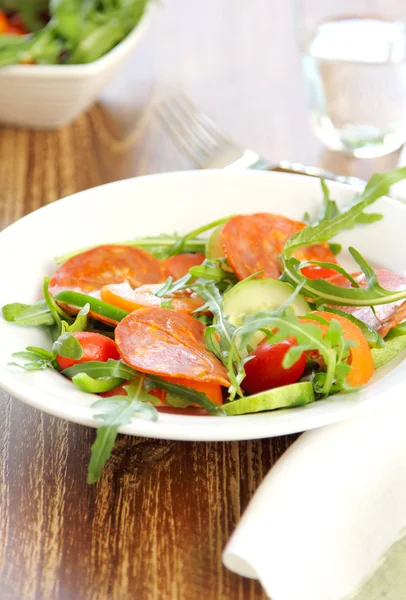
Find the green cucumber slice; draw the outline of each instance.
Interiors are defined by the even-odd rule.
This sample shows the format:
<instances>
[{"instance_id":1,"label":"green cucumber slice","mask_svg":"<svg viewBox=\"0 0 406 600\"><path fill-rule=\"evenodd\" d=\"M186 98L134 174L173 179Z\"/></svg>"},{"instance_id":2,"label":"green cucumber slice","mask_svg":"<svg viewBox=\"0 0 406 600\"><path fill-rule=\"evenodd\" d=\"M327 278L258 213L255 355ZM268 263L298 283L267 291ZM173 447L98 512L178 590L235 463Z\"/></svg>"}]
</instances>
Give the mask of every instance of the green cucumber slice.
<instances>
[{"instance_id":1,"label":"green cucumber slice","mask_svg":"<svg viewBox=\"0 0 406 600\"><path fill-rule=\"evenodd\" d=\"M228 415L238 415L250 413L302 406L314 402L315 398L312 383L310 382L301 382L277 388L239 399L222 406Z\"/></svg>"},{"instance_id":2,"label":"green cucumber slice","mask_svg":"<svg viewBox=\"0 0 406 600\"><path fill-rule=\"evenodd\" d=\"M237 327L243 324L244 317L251 314L255 314L261 311L268 310L277 310L292 295L294 288L289 284L279 280L269 279L250 279L239 282L228 292L224 296L224 302L223 306L224 314L227 315L230 322ZM303 296L300 295L295 298L291 305L296 315L304 315L311 311L307 302Z\"/></svg>"},{"instance_id":3,"label":"green cucumber slice","mask_svg":"<svg viewBox=\"0 0 406 600\"><path fill-rule=\"evenodd\" d=\"M382 348L372 348L371 351L374 363L375 370L383 366L393 359L401 352L406 348L406 335L402 335L385 341L385 346Z\"/></svg>"},{"instance_id":4,"label":"green cucumber slice","mask_svg":"<svg viewBox=\"0 0 406 600\"><path fill-rule=\"evenodd\" d=\"M207 241L206 246L206 257L210 259L221 258L225 258L224 250L221 242L220 235L224 224L222 224L215 229L214 229Z\"/></svg>"}]
</instances>

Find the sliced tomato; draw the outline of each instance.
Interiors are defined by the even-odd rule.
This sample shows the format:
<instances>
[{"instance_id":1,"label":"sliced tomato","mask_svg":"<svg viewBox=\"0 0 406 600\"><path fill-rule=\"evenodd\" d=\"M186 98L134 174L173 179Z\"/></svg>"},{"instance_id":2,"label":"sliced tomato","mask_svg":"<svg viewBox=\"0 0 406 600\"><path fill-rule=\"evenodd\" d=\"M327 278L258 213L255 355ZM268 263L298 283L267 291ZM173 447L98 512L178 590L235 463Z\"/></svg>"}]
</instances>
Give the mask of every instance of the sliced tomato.
<instances>
[{"instance_id":1,"label":"sliced tomato","mask_svg":"<svg viewBox=\"0 0 406 600\"><path fill-rule=\"evenodd\" d=\"M372 376L374 372L374 365L371 351L368 343L360 328L351 321L342 316L327 312L321 311L316 311L310 314L318 315L329 322L333 319L337 320L340 324L343 330L344 338L348 341L354 341L357 345L350 347L350 352L349 363L352 367L346 378L347 382L350 386L357 387L366 384ZM305 319L299 319L303 323L310 322L320 327L324 334L328 326L315 320Z\"/></svg>"},{"instance_id":2,"label":"sliced tomato","mask_svg":"<svg viewBox=\"0 0 406 600\"><path fill-rule=\"evenodd\" d=\"M244 367L245 368L246 376L242 382L242 387L251 394L262 392L273 388L295 383L302 375L306 365L306 358L303 352L299 358L291 367L285 369L282 364L285 356L289 349L298 343L293 337L274 344L271 344L266 341L261 343L250 355L251 359L247 361Z\"/></svg>"},{"instance_id":3,"label":"sliced tomato","mask_svg":"<svg viewBox=\"0 0 406 600\"><path fill-rule=\"evenodd\" d=\"M8 31L8 29L9 25L8 20L4 12L2 11L0 11L0 34L9 32Z\"/></svg>"},{"instance_id":4,"label":"sliced tomato","mask_svg":"<svg viewBox=\"0 0 406 600\"><path fill-rule=\"evenodd\" d=\"M25 26L24 22L21 15L16 13L8 18L8 28L7 32L19 35L25 35L29 33L29 32Z\"/></svg>"},{"instance_id":5,"label":"sliced tomato","mask_svg":"<svg viewBox=\"0 0 406 600\"><path fill-rule=\"evenodd\" d=\"M120 356L115 343L113 340L101 334L89 332L77 332L72 334L80 343L83 350L83 354L82 358L76 360L59 356L55 357L59 366L62 370L70 367L75 364L92 361L100 361L105 362L110 358L118 360Z\"/></svg>"},{"instance_id":6,"label":"sliced tomato","mask_svg":"<svg viewBox=\"0 0 406 600\"><path fill-rule=\"evenodd\" d=\"M162 284L147 284L134 289L126 282L121 284L112 284L103 287L100 293L102 300L110 304L131 312L140 308L157 307L161 307L163 299L153 294ZM173 294L166 298L170 303L169 307L176 311L191 313L204 304L204 301L196 294L190 291L182 290Z\"/></svg>"},{"instance_id":7,"label":"sliced tomato","mask_svg":"<svg viewBox=\"0 0 406 600\"><path fill-rule=\"evenodd\" d=\"M333 277L337 275L337 271L333 269L316 265L309 265L301 269L301 273L306 277L313 280L320 279L327 279Z\"/></svg>"},{"instance_id":8,"label":"sliced tomato","mask_svg":"<svg viewBox=\"0 0 406 600\"><path fill-rule=\"evenodd\" d=\"M163 262L165 268L169 274L175 280L179 279L188 273L188 272L191 267L201 265L205 258L204 254L196 253L194 254L190 253L186 253L173 256L167 259Z\"/></svg>"}]
</instances>

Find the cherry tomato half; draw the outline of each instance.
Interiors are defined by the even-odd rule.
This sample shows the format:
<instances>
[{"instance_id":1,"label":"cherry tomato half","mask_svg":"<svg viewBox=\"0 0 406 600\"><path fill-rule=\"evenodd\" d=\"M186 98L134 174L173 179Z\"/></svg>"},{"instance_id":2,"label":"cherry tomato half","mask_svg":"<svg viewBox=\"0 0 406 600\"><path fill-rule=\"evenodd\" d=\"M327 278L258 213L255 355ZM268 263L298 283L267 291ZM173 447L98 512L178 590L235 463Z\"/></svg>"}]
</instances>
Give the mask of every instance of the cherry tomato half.
<instances>
[{"instance_id":1,"label":"cherry tomato half","mask_svg":"<svg viewBox=\"0 0 406 600\"><path fill-rule=\"evenodd\" d=\"M248 392L252 394L262 392L274 388L294 383L301 377L306 365L306 360L304 352L300 357L290 368L285 369L282 365L284 357L290 348L297 344L295 338L290 338L274 344L270 344L266 341L261 343L250 356L254 357L244 365L246 376L242 383L242 387Z\"/></svg>"},{"instance_id":2,"label":"cherry tomato half","mask_svg":"<svg viewBox=\"0 0 406 600\"><path fill-rule=\"evenodd\" d=\"M116 359L121 358L113 340L101 334L89 332L77 332L72 334L80 343L83 349L83 354L82 358L76 360L59 356L55 357L59 366L62 370L70 367L75 364L92 361L99 361L106 362L109 358Z\"/></svg>"},{"instance_id":3,"label":"cherry tomato half","mask_svg":"<svg viewBox=\"0 0 406 600\"><path fill-rule=\"evenodd\" d=\"M309 265L301 269L301 273L306 277L313 280L318 279L327 279L330 277L337 275L337 271L326 267L322 267L317 265Z\"/></svg>"}]
</instances>

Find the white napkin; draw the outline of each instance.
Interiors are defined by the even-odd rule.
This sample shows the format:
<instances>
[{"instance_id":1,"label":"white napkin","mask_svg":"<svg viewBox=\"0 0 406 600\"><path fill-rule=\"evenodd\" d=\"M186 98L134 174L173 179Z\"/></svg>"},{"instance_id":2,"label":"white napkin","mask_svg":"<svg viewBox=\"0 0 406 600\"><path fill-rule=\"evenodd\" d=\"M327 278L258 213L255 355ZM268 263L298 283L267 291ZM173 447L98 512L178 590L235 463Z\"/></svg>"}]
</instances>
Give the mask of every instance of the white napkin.
<instances>
[{"instance_id":1,"label":"white napkin","mask_svg":"<svg viewBox=\"0 0 406 600\"><path fill-rule=\"evenodd\" d=\"M274 600L341 600L348 597L376 567L378 562L406 526L406 399L398 397L375 410L354 419L303 434L280 459L267 476L252 500L224 552L223 561L228 568L243 576L259 579L268 595ZM406 597L406 591L399 599Z\"/></svg>"},{"instance_id":2,"label":"white napkin","mask_svg":"<svg viewBox=\"0 0 406 600\"><path fill-rule=\"evenodd\" d=\"M396 559L393 548L397 538L406 533L406 398L393 395L385 404L371 412L351 420L303 434L280 459L265 479L249 505L222 556L226 567L243 576L259 579L267 594L274 600L341 600L351 597L374 572L385 574L382 569L376 570L386 553L393 574L384 585L385 598L399 600L406 598L406 567L399 566L403 574L400 578L398 565L406 562L406 556ZM379 581L369 580L367 592L359 594L364 598L383 598L381 577ZM406 197L406 183L402 182L391 188L394 193ZM399 167L406 164L406 149L401 154Z\"/></svg>"}]
</instances>

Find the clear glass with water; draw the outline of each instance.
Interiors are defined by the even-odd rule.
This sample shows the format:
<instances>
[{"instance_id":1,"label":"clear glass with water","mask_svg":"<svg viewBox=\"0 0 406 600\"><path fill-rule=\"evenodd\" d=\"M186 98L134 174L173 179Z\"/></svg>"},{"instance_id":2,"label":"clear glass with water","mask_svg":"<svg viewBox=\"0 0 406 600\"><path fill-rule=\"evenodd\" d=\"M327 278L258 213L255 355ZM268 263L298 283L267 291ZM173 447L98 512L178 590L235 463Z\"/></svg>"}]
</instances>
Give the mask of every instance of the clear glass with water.
<instances>
[{"instance_id":1,"label":"clear glass with water","mask_svg":"<svg viewBox=\"0 0 406 600\"><path fill-rule=\"evenodd\" d=\"M312 123L316 134L323 143L332 150L346 151L357 157L375 157L387 154L399 148L406 140L406 0L296 0L296 13L304 74L307 87Z\"/></svg>"}]
</instances>

